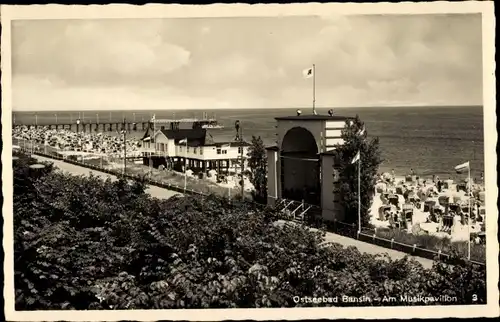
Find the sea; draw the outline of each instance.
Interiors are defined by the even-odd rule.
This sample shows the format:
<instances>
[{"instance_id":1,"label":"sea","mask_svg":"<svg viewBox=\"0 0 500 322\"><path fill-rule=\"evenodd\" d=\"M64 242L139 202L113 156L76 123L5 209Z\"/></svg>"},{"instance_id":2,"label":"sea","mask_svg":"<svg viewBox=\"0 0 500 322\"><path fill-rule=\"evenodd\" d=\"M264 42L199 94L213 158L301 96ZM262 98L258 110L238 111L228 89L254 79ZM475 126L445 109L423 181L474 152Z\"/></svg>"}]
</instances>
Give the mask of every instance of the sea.
<instances>
[{"instance_id":1,"label":"sea","mask_svg":"<svg viewBox=\"0 0 500 322\"><path fill-rule=\"evenodd\" d=\"M388 172L392 170L399 175L407 175L412 168L417 175L424 177L435 175L445 179L449 178L458 179L453 167L470 160L471 174L474 178L479 178L484 171L484 135L483 108L478 106L443 107L420 106L418 107L386 107L340 108L334 109L335 115L352 116L358 115L365 124L367 135L372 138L378 137L383 160L379 172ZM176 118L202 118L205 112L209 117L215 117L225 128L220 130L222 139L231 141L235 136L234 122L239 119L245 141L250 140L252 136L260 136L266 145L275 145L276 136L275 131L275 117L295 115L296 109L226 109L222 110L194 110L184 111L174 110L96 111L54 111L32 112L13 112L13 124L34 124L36 119L39 125L56 124L56 114L58 124L74 122L79 118L87 122L121 122L124 118L129 122L147 122L154 114L157 119ZM318 114L327 114L328 108L317 108ZM129 134L140 138L145 133L138 131ZM301 108L305 115L308 109ZM462 180L468 174L461 174Z\"/></svg>"}]
</instances>

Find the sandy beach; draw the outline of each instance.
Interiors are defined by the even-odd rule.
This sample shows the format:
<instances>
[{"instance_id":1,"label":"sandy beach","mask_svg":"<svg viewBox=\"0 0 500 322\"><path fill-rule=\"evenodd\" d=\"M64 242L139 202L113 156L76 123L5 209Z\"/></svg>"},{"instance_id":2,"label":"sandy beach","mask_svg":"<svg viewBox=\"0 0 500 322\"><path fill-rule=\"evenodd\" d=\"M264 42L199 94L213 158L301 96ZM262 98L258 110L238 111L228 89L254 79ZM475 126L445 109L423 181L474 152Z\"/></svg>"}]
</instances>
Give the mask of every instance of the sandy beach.
<instances>
[{"instance_id":1,"label":"sandy beach","mask_svg":"<svg viewBox=\"0 0 500 322\"><path fill-rule=\"evenodd\" d=\"M455 182L451 179L443 180L436 177L432 180L426 180L412 176L403 177L385 173L377 180L376 191L370 211L370 222L375 227L383 227L402 228L415 234L427 234L443 238L449 238L453 241L463 241L468 239L469 233L480 233L485 229L484 225L485 221L484 202L485 193L483 184L463 182ZM468 225L469 215L469 205L470 209L471 225Z\"/></svg>"}]
</instances>

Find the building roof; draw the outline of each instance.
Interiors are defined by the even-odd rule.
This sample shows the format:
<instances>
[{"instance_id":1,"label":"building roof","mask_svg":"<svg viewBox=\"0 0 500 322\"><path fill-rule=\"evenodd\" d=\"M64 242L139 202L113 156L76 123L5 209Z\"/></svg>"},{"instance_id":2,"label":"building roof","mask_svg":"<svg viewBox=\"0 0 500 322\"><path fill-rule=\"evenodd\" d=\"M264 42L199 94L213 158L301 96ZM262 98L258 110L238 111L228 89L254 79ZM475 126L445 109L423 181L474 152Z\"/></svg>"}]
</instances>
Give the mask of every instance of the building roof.
<instances>
[{"instance_id":1,"label":"building roof","mask_svg":"<svg viewBox=\"0 0 500 322\"><path fill-rule=\"evenodd\" d=\"M205 141L206 133L205 129L179 129L175 130L169 129L162 129L160 130L168 139L172 139L177 142L178 141L187 138L188 142L190 141L194 141L198 140L203 142Z\"/></svg>"},{"instance_id":2,"label":"building roof","mask_svg":"<svg viewBox=\"0 0 500 322\"><path fill-rule=\"evenodd\" d=\"M279 117L275 117L276 120L287 120L308 121L345 121L353 118L351 117L342 116L336 115L331 116L329 115L316 115L312 114L308 115L302 114L301 115L287 116Z\"/></svg>"},{"instance_id":3,"label":"building roof","mask_svg":"<svg viewBox=\"0 0 500 322\"><path fill-rule=\"evenodd\" d=\"M187 139L187 145L192 147L203 146L218 146L227 145L235 147L244 146L251 146L248 142L233 141L223 140L217 140L216 136L220 136L220 129L210 129L196 128L194 129L179 129L175 130L171 129L161 129L160 131L169 139L173 139L177 145L180 140Z\"/></svg>"},{"instance_id":4,"label":"building roof","mask_svg":"<svg viewBox=\"0 0 500 322\"><path fill-rule=\"evenodd\" d=\"M277 146L270 146L265 148L266 150L275 151L279 151L279 147Z\"/></svg>"}]
</instances>

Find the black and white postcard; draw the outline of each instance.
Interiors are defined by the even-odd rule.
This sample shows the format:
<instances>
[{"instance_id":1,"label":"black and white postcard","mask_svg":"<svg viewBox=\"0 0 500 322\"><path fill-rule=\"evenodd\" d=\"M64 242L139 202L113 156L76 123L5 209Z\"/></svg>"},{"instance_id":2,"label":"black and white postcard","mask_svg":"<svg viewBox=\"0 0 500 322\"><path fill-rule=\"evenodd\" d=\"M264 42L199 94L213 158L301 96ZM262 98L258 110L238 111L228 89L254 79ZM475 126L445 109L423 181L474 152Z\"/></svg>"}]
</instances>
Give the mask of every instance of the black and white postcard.
<instances>
[{"instance_id":1,"label":"black and white postcard","mask_svg":"<svg viewBox=\"0 0 500 322\"><path fill-rule=\"evenodd\" d=\"M394 318L485 317L498 316L498 275L495 64L493 2L466 2L311 4L218 4L210 5L2 6L2 176L5 267L5 310L8 321L192 320L197 321L344 318Z\"/></svg>"}]
</instances>

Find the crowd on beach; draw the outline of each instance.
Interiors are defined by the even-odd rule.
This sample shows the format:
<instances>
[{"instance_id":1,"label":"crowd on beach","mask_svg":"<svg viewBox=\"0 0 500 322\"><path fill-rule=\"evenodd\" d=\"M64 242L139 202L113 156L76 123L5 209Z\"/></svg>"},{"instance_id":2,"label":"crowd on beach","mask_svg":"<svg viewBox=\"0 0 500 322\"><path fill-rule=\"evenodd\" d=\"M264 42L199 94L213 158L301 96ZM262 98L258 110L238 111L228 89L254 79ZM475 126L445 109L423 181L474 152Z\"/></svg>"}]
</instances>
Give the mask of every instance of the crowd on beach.
<instances>
[{"instance_id":1,"label":"crowd on beach","mask_svg":"<svg viewBox=\"0 0 500 322\"><path fill-rule=\"evenodd\" d=\"M128 138L124 143L124 136L119 133L114 136L96 132L92 133L78 132L62 129L50 129L47 127L40 127L16 126L13 130L14 145L16 140L20 140L17 145L26 144L31 144L35 145L35 149L44 149L46 146L63 155L84 155L90 157L94 156L123 157L125 143L127 156L140 156L140 143L138 139L134 138Z\"/></svg>"},{"instance_id":2,"label":"crowd on beach","mask_svg":"<svg viewBox=\"0 0 500 322\"><path fill-rule=\"evenodd\" d=\"M371 223L376 227L388 227L405 229L415 234L426 234L449 238L453 241L467 240L470 232L475 234L474 242L479 243L484 242L484 226L486 213L485 208L485 193L484 186L466 179L461 182L455 182L451 179L443 180L436 176L431 179L424 179L417 176L412 172L404 177L395 177L394 172L382 174L377 180L376 191L371 210Z\"/></svg>"},{"instance_id":3,"label":"crowd on beach","mask_svg":"<svg viewBox=\"0 0 500 322\"><path fill-rule=\"evenodd\" d=\"M124 150L124 146L123 135L111 135L99 132L93 133L78 132L62 129L57 130L46 127L38 127L18 126L13 129L12 135L15 145L30 147L32 143L35 151L42 151L46 148L64 157L75 156L84 159L89 159L105 157L109 160L113 158L117 159L123 158ZM215 170L210 170L206 179L226 188L231 189L240 187L241 176L235 175L224 176L222 182ZM139 139L131 137L126 140L127 157L140 157L141 153L140 148L141 144ZM244 176L246 191L251 191L253 187L248 178ZM107 167L121 167L123 163L119 162L115 164L109 162ZM187 169L185 174L189 177L196 178L192 170Z\"/></svg>"}]
</instances>

